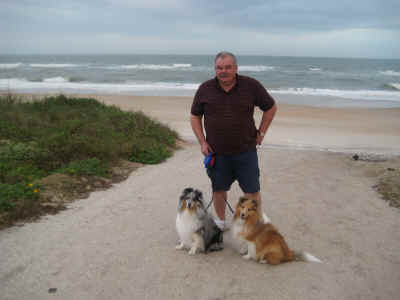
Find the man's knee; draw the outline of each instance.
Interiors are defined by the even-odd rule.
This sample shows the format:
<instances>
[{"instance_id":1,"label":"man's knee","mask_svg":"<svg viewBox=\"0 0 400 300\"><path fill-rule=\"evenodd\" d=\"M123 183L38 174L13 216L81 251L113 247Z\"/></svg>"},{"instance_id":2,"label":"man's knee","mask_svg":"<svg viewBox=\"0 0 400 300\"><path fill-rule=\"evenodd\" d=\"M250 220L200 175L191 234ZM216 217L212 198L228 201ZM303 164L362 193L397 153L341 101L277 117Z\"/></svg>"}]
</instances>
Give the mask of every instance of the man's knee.
<instances>
[{"instance_id":1,"label":"man's knee","mask_svg":"<svg viewBox=\"0 0 400 300\"><path fill-rule=\"evenodd\" d=\"M223 190L217 190L219 191L214 191L213 194L213 196L219 200L220 199L226 199L227 195L227 192Z\"/></svg>"},{"instance_id":2,"label":"man's knee","mask_svg":"<svg viewBox=\"0 0 400 300\"><path fill-rule=\"evenodd\" d=\"M255 192L257 193L245 193L245 197L249 199L253 199L259 201L261 200L260 192Z\"/></svg>"}]
</instances>

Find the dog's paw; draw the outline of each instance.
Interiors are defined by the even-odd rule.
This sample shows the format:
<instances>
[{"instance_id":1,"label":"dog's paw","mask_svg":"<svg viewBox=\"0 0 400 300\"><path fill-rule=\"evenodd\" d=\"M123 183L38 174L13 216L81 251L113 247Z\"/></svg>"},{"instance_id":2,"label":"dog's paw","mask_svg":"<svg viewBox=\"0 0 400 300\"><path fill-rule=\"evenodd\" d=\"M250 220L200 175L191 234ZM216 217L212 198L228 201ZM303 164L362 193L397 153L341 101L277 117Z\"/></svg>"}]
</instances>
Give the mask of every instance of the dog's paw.
<instances>
[{"instance_id":1,"label":"dog's paw","mask_svg":"<svg viewBox=\"0 0 400 300\"><path fill-rule=\"evenodd\" d=\"M252 257L248 254L241 256L246 260L250 260L251 258Z\"/></svg>"},{"instance_id":2,"label":"dog's paw","mask_svg":"<svg viewBox=\"0 0 400 300\"><path fill-rule=\"evenodd\" d=\"M248 249L247 245L243 245L245 246L241 246L239 249L239 253L242 255L246 255L248 253Z\"/></svg>"},{"instance_id":3,"label":"dog's paw","mask_svg":"<svg viewBox=\"0 0 400 300\"><path fill-rule=\"evenodd\" d=\"M209 251L220 251L224 249L223 243L216 243L212 245L211 245L208 250Z\"/></svg>"},{"instance_id":4,"label":"dog's paw","mask_svg":"<svg viewBox=\"0 0 400 300\"><path fill-rule=\"evenodd\" d=\"M179 244L174 248L177 250L183 250L184 249L184 245L185 244L181 243Z\"/></svg>"},{"instance_id":5,"label":"dog's paw","mask_svg":"<svg viewBox=\"0 0 400 300\"><path fill-rule=\"evenodd\" d=\"M260 260L259 263L262 264L267 264L268 263L267 260Z\"/></svg>"},{"instance_id":6,"label":"dog's paw","mask_svg":"<svg viewBox=\"0 0 400 300\"><path fill-rule=\"evenodd\" d=\"M189 255L195 255L196 253L197 248L191 248L189 252Z\"/></svg>"}]
</instances>

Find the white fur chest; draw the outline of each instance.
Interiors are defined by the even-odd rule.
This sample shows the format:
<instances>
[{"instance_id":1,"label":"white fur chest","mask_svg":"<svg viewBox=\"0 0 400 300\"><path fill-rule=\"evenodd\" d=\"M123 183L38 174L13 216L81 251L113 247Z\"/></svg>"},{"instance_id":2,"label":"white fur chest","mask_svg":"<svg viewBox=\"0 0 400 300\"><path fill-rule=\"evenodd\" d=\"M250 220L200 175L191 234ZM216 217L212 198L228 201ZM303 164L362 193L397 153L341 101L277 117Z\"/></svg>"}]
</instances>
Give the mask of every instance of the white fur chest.
<instances>
[{"instance_id":1,"label":"white fur chest","mask_svg":"<svg viewBox=\"0 0 400 300\"><path fill-rule=\"evenodd\" d=\"M184 244L185 247L190 247L192 243L192 236L198 229L202 227L202 221L198 218L196 214L190 214L186 209L184 212L180 213L177 214L176 223L176 227L180 240L180 242Z\"/></svg>"},{"instance_id":2,"label":"white fur chest","mask_svg":"<svg viewBox=\"0 0 400 300\"><path fill-rule=\"evenodd\" d=\"M232 230L233 238L240 239L238 240L243 240L241 233L243 232L244 226L243 219L242 221L239 217L238 219L234 220L231 230Z\"/></svg>"}]
</instances>

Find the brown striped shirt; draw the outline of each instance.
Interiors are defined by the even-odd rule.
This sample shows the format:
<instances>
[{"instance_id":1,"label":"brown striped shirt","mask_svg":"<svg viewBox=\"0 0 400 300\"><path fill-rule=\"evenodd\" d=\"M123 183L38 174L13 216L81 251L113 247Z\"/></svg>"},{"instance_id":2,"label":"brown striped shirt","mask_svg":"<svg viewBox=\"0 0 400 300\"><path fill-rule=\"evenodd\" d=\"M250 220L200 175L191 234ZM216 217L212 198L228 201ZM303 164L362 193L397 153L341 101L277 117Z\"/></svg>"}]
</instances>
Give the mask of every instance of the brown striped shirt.
<instances>
[{"instance_id":1,"label":"brown striped shirt","mask_svg":"<svg viewBox=\"0 0 400 300\"><path fill-rule=\"evenodd\" d=\"M206 140L215 152L219 154L236 154L255 149L256 143L257 131L254 120L254 107L256 106L265 111L269 110L275 103L273 99L262 85L255 79L245 76L237 75L235 85L229 92L225 92L219 84L217 77L201 84L195 95L191 109L191 115L204 116L204 125L206 133Z\"/></svg>"}]
</instances>

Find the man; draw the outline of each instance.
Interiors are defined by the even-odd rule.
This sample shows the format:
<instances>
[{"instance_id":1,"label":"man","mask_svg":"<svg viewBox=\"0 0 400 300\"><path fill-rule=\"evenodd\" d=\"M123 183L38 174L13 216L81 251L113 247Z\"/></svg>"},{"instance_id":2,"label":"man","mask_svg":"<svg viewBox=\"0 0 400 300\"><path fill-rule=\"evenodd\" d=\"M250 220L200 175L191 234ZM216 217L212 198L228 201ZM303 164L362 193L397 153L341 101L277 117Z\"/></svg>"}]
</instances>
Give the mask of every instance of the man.
<instances>
[{"instance_id":1,"label":"man","mask_svg":"<svg viewBox=\"0 0 400 300\"><path fill-rule=\"evenodd\" d=\"M237 74L238 67L235 56L228 52L220 52L215 59L215 67L216 77L201 84L195 95L191 109L191 125L194 133L201 147L201 152L205 155L215 152L215 166L207 171L212 183L214 208L219 219L216 220L217 225L224 229L225 223L225 209L227 197L227 192L234 181L238 180L239 185L246 197L257 199L261 208L258 160L256 146L261 144L268 129L274 117L277 107L274 100L260 83L255 79ZM257 130L254 120L254 106L259 107L263 112L262 120ZM202 119L204 115L205 134L204 135Z\"/></svg>"}]
</instances>

